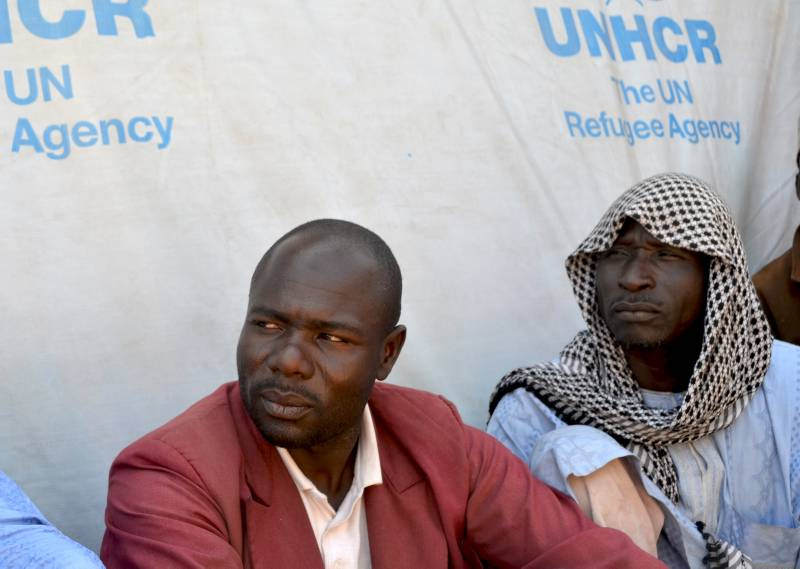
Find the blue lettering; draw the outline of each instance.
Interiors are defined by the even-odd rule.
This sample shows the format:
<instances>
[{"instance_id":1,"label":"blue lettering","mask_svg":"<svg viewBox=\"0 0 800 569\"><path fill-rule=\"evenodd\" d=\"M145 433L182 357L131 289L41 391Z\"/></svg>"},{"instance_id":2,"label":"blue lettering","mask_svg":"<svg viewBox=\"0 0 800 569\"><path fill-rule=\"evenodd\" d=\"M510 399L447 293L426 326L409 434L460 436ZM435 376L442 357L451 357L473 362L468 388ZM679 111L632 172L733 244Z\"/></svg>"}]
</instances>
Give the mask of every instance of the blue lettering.
<instances>
[{"instance_id":1,"label":"blue lettering","mask_svg":"<svg viewBox=\"0 0 800 569\"><path fill-rule=\"evenodd\" d=\"M70 99L74 97L71 78L70 67L62 64L61 69L62 79L59 83L52 71L46 67L39 68L40 81L42 85L42 94L45 101L52 100L50 85L52 84L64 99Z\"/></svg>"},{"instance_id":2,"label":"blue lettering","mask_svg":"<svg viewBox=\"0 0 800 569\"><path fill-rule=\"evenodd\" d=\"M28 95L22 98L17 95L12 71L6 69L3 74L5 83L6 93L10 101L18 105L27 105L33 103L38 97L38 84L36 80L36 74L35 69L31 68L26 70L26 74L28 85Z\"/></svg>"},{"instance_id":3,"label":"blue lettering","mask_svg":"<svg viewBox=\"0 0 800 569\"><path fill-rule=\"evenodd\" d=\"M105 145L110 145L110 139L109 132L111 125L116 129L118 141L121 144L126 144L126 139L125 128L122 122L118 119L112 119L108 120L103 120L99 121L102 143Z\"/></svg>"},{"instance_id":4,"label":"blue lettering","mask_svg":"<svg viewBox=\"0 0 800 569\"><path fill-rule=\"evenodd\" d=\"M655 137L663 138L664 134L664 126L662 122L658 119L653 119L650 124L650 127Z\"/></svg>"},{"instance_id":5,"label":"blue lettering","mask_svg":"<svg viewBox=\"0 0 800 569\"><path fill-rule=\"evenodd\" d=\"M577 130L581 137L585 137L586 135L581 124L581 118L580 114L575 112L569 111L564 111L565 117L571 138L576 136L575 131Z\"/></svg>"},{"instance_id":6,"label":"blue lettering","mask_svg":"<svg viewBox=\"0 0 800 569\"><path fill-rule=\"evenodd\" d=\"M626 105L630 105L632 100L637 104L641 104L643 101L649 103L655 102L655 93L653 89L650 85L646 84L638 88L635 86L627 85L623 80L611 77L612 81L619 90L621 98Z\"/></svg>"},{"instance_id":7,"label":"blue lettering","mask_svg":"<svg viewBox=\"0 0 800 569\"><path fill-rule=\"evenodd\" d=\"M46 153L47 156L55 160L61 160L67 158L70 153L70 142L67 124L51 125L45 128L43 135L43 141L47 149L51 151ZM59 136L53 137L54 133Z\"/></svg>"},{"instance_id":8,"label":"blue lettering","mask_svg":"<svg viewBox=\"0 0 800 569\"><path fill-rule=\"evenodd\" d=\"M98 135L97 128L91 123L87 121L79 121L73 126L71 134L73 142L79 147L88 147L93 146L97 143Z\"/></svg>"},{"instance_id":9,"label":"blue lettering","mask_svg":"<svg viewBox=\"0 0 800 569\"><path fill-rule=\"evenodd\" d=\"M632 43L640 43L644 50L647 59L651 60L655 60L655 55L644 18L640 15L633 16L637 27L633 30L627 29L621 16L616 15L610 18L615 35L617 46L623 61L635 60L635 56L632 47Z\"/></svg>"},{"instance_id":10,"label":"blue lettering","mask_svg":"<svg viewBox=\"0 0 800 569\"><path fill-rule=\"evenodd\" d=\"M169 146L171 139L172 131L174 120L172 116L168 116L166 119L166 123L162 123L158 117L152 117L156 129L159 134L161 141L158 145L158 149L163 149Z\"/></svg>"},{"instance_id":11,"label":"blue lettering","mask_svg":"<svg viewBox=\"0 0 800 569\"><path fill-rule=\"evenodd\" d=\"M653 33L657 47L670 61L677 63L685 61L688 55L688 48L684 45L678 44L675 50L671 50L665 41L664 34L665 29L668 29L676 35L683 35L681 27L673 20L667 17L658 17L653 24Z\"/></svg>"},{"instance_id":12,"label":"blue lettering","mask_svg":"<svg viewBox=\"0 0 800 569\"><path fill-rule=\"evenodd\" d=\"M124 122L118 119L101 120L99 123L85 120L78 121L72 125L64 124L49 124L38 134L27 118L18 119L12 144L12 152L18 153L26 147L30 147L37 153L42 153L54 160L63 160L71 156L73 148L89 148L99 144L108 145L114 141L113 129L116 129L116 143L125 144L128 136L134 141L142 143L155 142L159 151L168 148L171 142L174 120L172 116L162 118L156 117L134 116L127 123L127 130Z\"/></svg>"},{"instance_id":13,"label":"blue lettering","mask_svg":"<svg viewBox=\"0 0 800 569\"><path fill-rule=\"evenodd\" d=\"M716 38L716 33L714 27L710 22L703 20L685 20L687 32L696 60L701 63L705 63L706 61L704 50L708 50L712 56L715 64L721 64L721 58L719 50L715 44Z\"/></svg>"},{"instance_id":14,"label":"blue lettering","mask_svg":"<svg viewBox=\"0 0 800 569\"><path fill-rule=\"evenodd\" d=\"M688 80L684 80L683 85L683 89L676 79L672 81L677 98L678 102L681 103L685 100L690 104L693 104L693 98Z\"/></svg>"},{"instance_id":15,"label":"blue lettering","mask_svg":"<svg viewBox=\"0 0 800 569\"><path fill-rule=\"evenodd\" d=\"M556 55L562 57L569 57L577 54L580 50L580 40L576 30L575 23L571 10L567 8L561 8L561 14L567 36L565 43L559 43L555 38L547 10L544 8L535 8L535 11L542 35L549 50Z\"/></svg>"},{"instance_id":16,"label":"blue lettering","mask_svg":"<svg viewBox=\"0 0 800 569\"><path fill-rule=\"evenodd\" d=\"M690 119L686 119L683 123L683 130L689 142L693 144L697 144L699 140L696 123Z\"/></svg>"},{"instance_id":17,"label":"blue lettering","mask_svg":"<svg viewBox=\"0 0 800 569\"><path fill-rule=\"evenodd\" d=\"M151 140L154 132L148 131L143 135L139 135L135 127L139 124L149 126L152 124L148 118L139 116L140 117L135 117L130 120L128 126L128 133L131 140L137 142L147 142Z\"/></svg>"},{"instance_id":18,"label":"blue lettering","mask_svg":"<svg viewBox=\"0 0 800 569\"><path fill-rule=\"evenodd\" d=\"M98 33L102 35L109 35L114 36L118 35L115 17L127 17L132 23L135 34L139 38L155 36L150 16L145 12L144 8L149 0L128 0L122 4L111 0L93 0L94 11Z\"/></svg>"},{"instance_id":19,"label":"blue lettering","mask_svg":"<svg viewBox=\"0 0 800 569\"><path fill-rule=\"evenodd\" d=\"M620 122L624 127L625 137L630 146L634 146L635 142L634 134L630 122L626 120L619 118Z\"/></svg>"},{"instance_id":20,"label":"blue lettering","mask_svg":"<svg viewBox=\"0 0 800 569\"><path fill-rule=\"evenodd\" d=\"M601 23L596 19L589 10L582 9L578 11L579 18L588 50L591 55L597 57L602 56L597 37L602 41L612 60L615 60L615 53L613 49L607 24L605 14L600 13Z\"/></svg>"},{"instance_id":21,"label":"blue lettering","mask_svg":"<svg viewBox=\"0 0 800 569\"><path fill-rule=\"evenodd\" d=\"M0 0L0 43L12 43L12 36L9 11L8 7L7 0Z\"/></svg>"},{"instance_id":22,"label":"blue lettering","mask_svg":"<svg viewBox=\"0 0 800 569\"><path fill-rule=\"evenodd\" d=\"M640 91L642 98L645 102L652 103L656 101L655 93L652 87L648 84L641 86Z\"/></svg>"},{"instance_id":23,"label":"blue lettering","mask_svg":"<svg viewBox=\"0 0 800 569\"><path fill-rule=\"evenodd\" d=\"M18 153L23 145L30 146L38 153L43 152L43 148L29 120L25 118L18 119L12 143L12 152Z\"/></svg>"},{"instance_id":24,"label":"blue lettering","mask_svg":"<svg viewBox=\"0 0 800 569\"><path fill-rule=\"evenodd\" d=\"M676 134L683 138L684 134L681 129L680 124L674 114L670 113L669 116L669 138L675 138Z\"/></svg>"},{"instance_id":25,"label":"blue lettering","mask_svg":"<svg viewBox=\"0 0 800 569\"><path fill-rule=\"evenodd\" d=\"M581 52L581 32L588 52L593 57L602 57L605 53L614 61L619 53L621 61L632 61L642 54L649 60L656 60L656 51L672 63L684 63L691 54L698 63L705 63L708 57L718 64L722 61L719 49L716 44L716 32L710 21L686 19L681 23L670 17L662 16L648 22L643 15L632 15L632 22L621 15L607 16L603 11L597 12L586 9L559 8L561 22L559 33L555 32L548 7L535 7L534 11L543 40L549 51L560 57L573 57Z\"/></svg>"},{"instance_id":26,"label":"blue lettering","mask_svg":"<svg viewBox=\"0 0 800 569\"><path fill-rule=\"evenodd\" d=\"M658 78L657 83L662 101L666 104L672 104L676 103L681 104L685 99L689 104L693 104L693 98L688 80L684 80L683 88L676 80L668 80L664 82ZM667 88L663 87L666 82Z\"/></svg>"},{"instance_id":27,"label":"blue lettering","mask_svg":"<svg viewBox=\"0 0 800 569\"><path fill-rule=\"evenodd\" d=\"M64 39L77 33L82 26L86 15L84 10L66 10L58 22L49 22L44 19L40 9L39 0L18 0L18 6L20 18L23 24L32 34L45 39Z\"/></svg>"},{"instance_id":28,"label":"blue lettering","mask_svg":"<svg viewBox=\"0 0 800 569\"><path fill-rule=\"evenodd\" d=\"M589 136L596 138L600 136L601 132L601 128L600 123L597 119L591 118L587 118L585 122L585 127L587 132Z\"/></svg>"},{"instance_id":29,"label":"blue lettering","mask_svg":"<svg viewBox=\"0 0 800 569\"><path fill-rule=\"evenodd\" d=\"M650 129L650 125L645 121L640 119L633 122L633 129L634 135L638 138L643 140L648 138L651 136Z\"/></svg>"}]
</instances>

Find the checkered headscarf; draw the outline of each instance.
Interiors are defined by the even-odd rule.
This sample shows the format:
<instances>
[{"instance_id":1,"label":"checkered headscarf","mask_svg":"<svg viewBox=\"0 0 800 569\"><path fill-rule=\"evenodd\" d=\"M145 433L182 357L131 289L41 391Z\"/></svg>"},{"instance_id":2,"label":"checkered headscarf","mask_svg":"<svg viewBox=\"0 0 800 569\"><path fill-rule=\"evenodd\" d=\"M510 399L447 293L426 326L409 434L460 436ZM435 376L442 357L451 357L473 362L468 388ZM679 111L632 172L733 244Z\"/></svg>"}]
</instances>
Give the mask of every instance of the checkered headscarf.
<instances>
[{"instance_id":1,"label":"checkered headscarf","mask_svg":"<svg viewBox=\"0 0 800 569\"><path fill-rule=\"evenodd\" d=\"M542 364L512 371L499 382L491 398L490 414L504 395L520 387L530 390L568 424L584 424L603 430L627 446L640 460L645 473L676 503L679 499L677 476L667 446L696 440L729 426L740 413L762 383L769 364L772 343L769 327L748 274L742 243L729 212L720 198L701 180L683 174L663 174L641 181L616 200L587 238L566 261L566 269L587 326L563 350L558 364ZM681 406L670 410L647 408L620 346L607 327L597 306L595 275L598 254L611 248L627 218L635 220L657 239L672 246L704 254L710 258L702 347Z\"/></svg>"}]
</instances>

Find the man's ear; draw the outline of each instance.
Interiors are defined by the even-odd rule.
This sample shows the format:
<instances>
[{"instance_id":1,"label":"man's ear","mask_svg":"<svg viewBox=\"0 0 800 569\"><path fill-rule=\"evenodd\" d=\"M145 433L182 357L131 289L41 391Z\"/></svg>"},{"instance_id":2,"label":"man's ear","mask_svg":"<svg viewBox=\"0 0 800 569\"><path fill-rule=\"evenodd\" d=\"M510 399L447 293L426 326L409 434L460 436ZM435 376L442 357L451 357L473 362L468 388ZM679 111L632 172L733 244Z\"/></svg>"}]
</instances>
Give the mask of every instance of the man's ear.
<instances>
[{"instance_id":1,"label":"man's ear","mask_svg":"<svg viewBox=\"0 0 800 569\"><path fill-rule=\"evenodd\" d=\"M376 378L381 381L387 378L393 367L403 347L406 337L406 327L403 325L397 325L389 332L384 341L381 353L381 359Z\"/></svg>"}]
</instances>

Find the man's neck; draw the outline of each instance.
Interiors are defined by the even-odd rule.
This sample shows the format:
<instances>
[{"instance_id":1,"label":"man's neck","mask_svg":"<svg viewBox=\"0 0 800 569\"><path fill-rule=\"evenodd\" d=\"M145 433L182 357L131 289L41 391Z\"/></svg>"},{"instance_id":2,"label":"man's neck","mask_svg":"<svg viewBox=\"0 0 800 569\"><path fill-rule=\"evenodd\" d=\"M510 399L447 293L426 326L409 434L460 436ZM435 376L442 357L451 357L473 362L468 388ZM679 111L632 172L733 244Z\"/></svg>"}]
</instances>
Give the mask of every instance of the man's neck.
<instances>
[{"instance_id":1,"label":"man's neck","mask_svg":"<svg viewBox=\"0 0 800 569\"><path fill-rule=\"evenodd\" d=\"M635 379L641 388L654 391L669 392L679 392L686 389L691 369L688 374L675 374L669 367L669 356L663 348L628 348L626 352L626 359Z\"/></svg>"},{"instance_id":2,"label":"man's neck","mask_svg":"<svg viewBox=\"0 0 800 569\"><path fill-rule=\"evenodd\" d=\"M703 340L694 339L687 342L677 342L671 345L662 345L651 347L630 346L624 349L626 359L635 379L641 388L654 391L669 392L681 392L687 389Z\"/></svg>"},{"instance_id":3,"label":"man's neck","mask_svg":"<svg viewBox=\"0 0 800 569\"><path fill-rule=\"evenodd\" d=\"M354 475L360 429L360 423L356 428L343 434L335 439L313 447L287 449L290 455L298 467L320 492L326 495L329 503L334 510L338 510L352 484Z\"/></svg>"}]
</instances>

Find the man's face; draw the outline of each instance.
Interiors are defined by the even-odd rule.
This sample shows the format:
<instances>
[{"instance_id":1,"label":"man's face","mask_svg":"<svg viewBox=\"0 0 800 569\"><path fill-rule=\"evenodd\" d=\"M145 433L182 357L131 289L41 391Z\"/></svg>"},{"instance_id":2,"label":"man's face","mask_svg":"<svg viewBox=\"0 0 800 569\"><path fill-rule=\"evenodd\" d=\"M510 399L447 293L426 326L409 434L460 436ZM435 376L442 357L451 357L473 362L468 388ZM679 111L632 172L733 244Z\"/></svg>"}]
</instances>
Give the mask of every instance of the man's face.
<instances>
[{"instance_id":1,"label":"man's face","mask_svg":"<svg viewBox=\"0 0 800 569\"><path fill-rule=\"evenodd\" d=\"M376 265L368 255L327 242L296 236L280 244L252 285L247 314L237 349L237 362L241 392L249 414L266 440L275 445L290 448L306 448L333 441L359 427L363 410L375 379L385 379L402 347L406 329L400 326L387 330L382 293L373 287Z\"/></svg>"},{"instance_id":2,"label":"man's face","mask_svg":"<svg viewBox=\"0 0 800 569\"><path fill-rule=\"evenodd\" d=\"M656 239L634 220L628 220L611 248L598 256L596 277L597 301L602 316L615 338L625 347L653 347L670 344L679 339L688 331L702 325L705 302L705 260L701 254L670 246Z\"/></svg>"}]
</instances>

